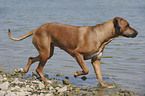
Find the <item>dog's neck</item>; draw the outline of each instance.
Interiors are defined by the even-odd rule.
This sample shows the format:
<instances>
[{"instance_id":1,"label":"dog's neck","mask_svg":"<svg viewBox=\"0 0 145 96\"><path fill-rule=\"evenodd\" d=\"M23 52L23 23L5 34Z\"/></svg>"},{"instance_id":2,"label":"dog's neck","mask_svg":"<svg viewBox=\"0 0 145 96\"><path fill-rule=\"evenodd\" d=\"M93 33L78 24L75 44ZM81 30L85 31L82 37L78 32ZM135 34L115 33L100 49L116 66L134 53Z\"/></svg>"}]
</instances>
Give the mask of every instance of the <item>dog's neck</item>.
<instances>
[{"instance_id":1,"label":"dog's neck","mask_svg":"<svg viewBox=\"0 0 145 96\"><path fill-rule=\"evenodd\" d=\"M111 20L102 24L99 24L95 26L95 30L97 35L97 40L100 41L100 44L104 43L102 42L107 42L109 39L114 37L115 35L115 30L113 20ZM100 27L100 25L101 25L101 26ZM100 34L97 34L98 33ZM107 37L107 38L106 39L106 37Z\"/></svg>"},{"instance_id":2,"label":"dog's neck","mask_svg":"<svg viewBox=\"0 0 145 96\"><path fill-rule=\"evenodd\" d=\"M90 58L91 58L95 56L96 57L98 57L101 53L102 55L102 52L105 46L115 38L115 30L113 22L113 20L111 20L102 24L96 25L95 28L95 33L96 31L97 36L97 41L99 41L97 44L98 48L97 52L94 53L87 57ZM99 31L99 34L97 34L98 33Z\"/></svg>"}]
</instances>

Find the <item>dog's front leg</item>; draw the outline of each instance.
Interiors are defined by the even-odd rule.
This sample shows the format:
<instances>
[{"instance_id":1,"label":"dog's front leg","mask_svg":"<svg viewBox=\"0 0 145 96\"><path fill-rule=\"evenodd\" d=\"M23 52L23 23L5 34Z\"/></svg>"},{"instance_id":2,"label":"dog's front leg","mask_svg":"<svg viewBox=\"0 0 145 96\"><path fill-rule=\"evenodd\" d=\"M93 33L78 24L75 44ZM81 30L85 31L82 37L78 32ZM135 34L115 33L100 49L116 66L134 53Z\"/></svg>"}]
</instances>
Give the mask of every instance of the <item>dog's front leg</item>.
<instances>
[{"instance_id":1,"label":"dog's front leg","mask_svg":"<svg viewBox=\"0 0 145 96\"><path fill-rule=\"evenodd\" d=\"M77 71L74 75L74 77L76 77L81 75L85 75L89 73L89 71L84 61L84 59L83 55L77 52L78 51L74 51L73 50L72 55L76 60L82 69L82 71Z\"/></svg>"},{"instance_id":2,"label":"dog's front leg","mask_svg":"<svg viewBox=\"0 0 145 96\"><path fill-rule=\"evenodd\" d=\"M101 72L101 68L100 61L103 54L103 52L102 52L97 56L95 56L93 57L91 62L93 66L95 72L99 82L101 85L101 86L106 87L106 85L104 85L102 76Z\"/></svg>"},{"instance_id":3,"label":"dog's front leg","mask_svg":"<svg viewBox=\"0 0 145 96\"><path fill-rule=\"evenodd\" d=\"M100 85L105 87L104 83L103 85L103 80L101 72L101 69L100 60L96 59L96 60L92 62L93 67L95 72L100 84L102 84Z\"/></svg>"},{"instance_id":4,"label":"dog's front leg","mask_svg":"<svg viewBox=\"0 0 145 96\"><path fill-rule=\"evenodd\" d=\"M93 66L95 72L99 82L100 83L102 87L113 88L113 86L109 86L103 83L103 80L101 72L101 68L100 61L103 54L103 52L102 52L97 56L95 56L93 57L91 62Z\"/></svg>"}]
</instances>

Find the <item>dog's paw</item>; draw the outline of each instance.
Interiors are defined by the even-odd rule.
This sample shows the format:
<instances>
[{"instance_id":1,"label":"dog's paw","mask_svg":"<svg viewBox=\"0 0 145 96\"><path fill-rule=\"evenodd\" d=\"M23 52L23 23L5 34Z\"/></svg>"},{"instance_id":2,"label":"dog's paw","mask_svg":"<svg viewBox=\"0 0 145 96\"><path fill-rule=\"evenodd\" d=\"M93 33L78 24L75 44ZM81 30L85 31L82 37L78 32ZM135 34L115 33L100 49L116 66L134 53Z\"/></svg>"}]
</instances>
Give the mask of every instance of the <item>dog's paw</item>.
<instances>
[{"instance_id":1,"label":"dog's paw","mask_svg":"<svg viewBox=\"0 0 145 96\"><path fill-rule=\"evenodd\" d=\"M75 79L78 75L79 71L78 71L75 73L74 74Z\"/></svg>"},{"instance_id":2,"label":"dog's paw","mask_svg":"<svg viewBox=\"0 0 145 96\"><path fill-rule=\"evenodd\" d=\"M53 83L53 82L47 79L48 80L42 81L44 84L46 86Z\"/></svg>"},{"instance_id":3,"label":"dog's paw","mask_svg":"<svg viewBox=\"0 0 145 96\"><path fill-rule=\"evenodd\" d=\"M113 86L110 86L107 84L102 83L101 85L100 83L96 86L103 88L109 88L110 89L115 88L114 84Z\"/></svg>"}]
</instances>

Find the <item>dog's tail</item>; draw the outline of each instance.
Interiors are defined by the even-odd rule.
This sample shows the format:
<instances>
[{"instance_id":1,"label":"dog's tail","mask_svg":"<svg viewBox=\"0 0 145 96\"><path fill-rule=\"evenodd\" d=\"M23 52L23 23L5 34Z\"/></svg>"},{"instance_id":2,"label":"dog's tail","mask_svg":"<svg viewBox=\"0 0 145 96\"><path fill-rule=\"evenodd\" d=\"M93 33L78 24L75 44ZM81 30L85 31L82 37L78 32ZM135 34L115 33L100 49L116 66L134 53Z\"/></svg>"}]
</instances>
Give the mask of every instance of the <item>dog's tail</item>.
<instances>
[{"instance_id":1,"label":"dog's tail","mask_svg":"<svg viewBox=\"0 0 145 96\"><path fill-rule=\"evenodd\" d=\"M33 34L36 29L31 31L27 33L23 36L19 38L15 38L11 36L11 33L9 28L8 30L8 34L10 38L11 39L17 41L19 41L24 39L32 35L33 35Z\"/></svg>"}]
</instances>

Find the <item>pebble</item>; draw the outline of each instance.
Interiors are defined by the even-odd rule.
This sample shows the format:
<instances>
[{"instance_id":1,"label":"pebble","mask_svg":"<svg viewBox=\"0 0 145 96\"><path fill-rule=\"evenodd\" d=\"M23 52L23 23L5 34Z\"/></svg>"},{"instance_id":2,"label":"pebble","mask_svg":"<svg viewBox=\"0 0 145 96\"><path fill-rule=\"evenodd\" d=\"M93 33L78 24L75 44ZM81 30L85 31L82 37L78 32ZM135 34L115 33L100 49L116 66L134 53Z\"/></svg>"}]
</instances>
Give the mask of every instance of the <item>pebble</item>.
<instances>
[{"instance_id":1,"label":"pebble","mask_svg":"<svg viewBox=\"0 0 145 96\"><path fill-rule=\"evenodd\" d=\"M0 74L5 74L5 73L3 69L0 69Z\"/></svg>"},{"instance_id":2,"label":"pebble","mask_svg":"<svg viewBox=\"0 0 145 96\"><path fill-rule=\"evenodd\" d=\"M55 75L57 76L64 76L64 74L62 74L58 73L58 74Z\"/></svg>"},{"instance_id":3,"label":"pebble","mask_svg":"<svg viewBox=\"0 0 145 96\"><path fill-rule=\"evenodd\" d=\"M85 76L81 77L81 79L85 81L87 78L88 77Z\"/></svg>"},{"instance_id":4,"label":"pebble","mask_svg":"<svg viewBox=\"0 0 145 96\"><path fill-rule=\"evenodd\" d=\"M37 76L39 75L35 72L32 72L32 76L38 77Z\"/></svg>"},{"instance_id":5,"label":"pebble","mask_svg":"<svg viewBox=\"0 0 145 96\"><path fill-rule=\"evenodd\" d=\"M64 85L71 85L72 83L66 79L64 79L63 82Z\"/></svg>"},{"instance_id":6,"label":"pebble","mask_svg":"<svg viewBox=\"0 0 145 96\"><path fill-rule=\"evenodd\" d=\"M67 77L66 75L65 79L69 79L68 75Z\"/></svg>"},{"instance_id":7,"label":"pebble","mask_svg":"<svg viewBox=\"0 0 145 96\"><path fill-rule=\"evenodd\" d=\"M3 96L6 92L1 90L0 91L0 96Z\"/></svg>"},{"instance_id":8,"label":"pebble","mask_svg":"<svg viewBox=\"0 0 145 96\"><path fill-rule=\"evenodd\" d=\"M39 88L41 89L45 88L45 85L41 82L39 82Z\"/></svg>"},{"instance_id":9,"label":"pebble","mask_svg":"<svg viewBox=\"0 0 145 96\"><path fill-rule=\"evenodd\" d=\"M58 88L58 92L62 92L67 91L67 87L65 86L66 87Z\"/></svg>"},{"instance_id":10,"label":"pebble","mask_svg":"<svg viewBox=\"0 0 145 96\"><path fill-rule=\"evenodd\" d=\"M9 86L9 82L5 82L1 84L0 83L0 88L3 90L7 90Z\"/></svg>"}]
</instances>

